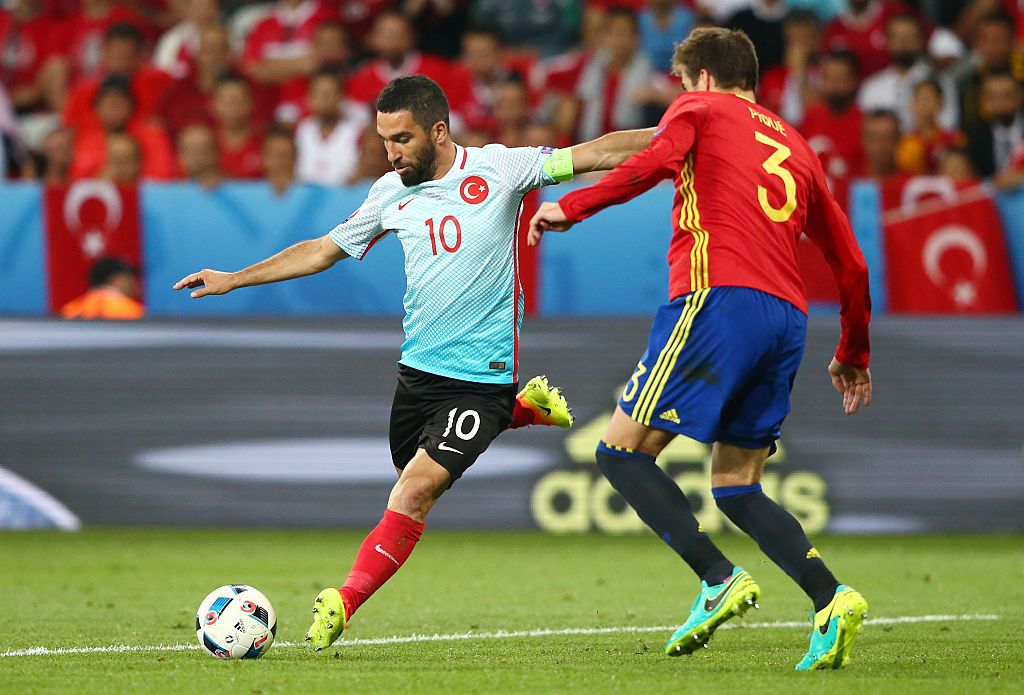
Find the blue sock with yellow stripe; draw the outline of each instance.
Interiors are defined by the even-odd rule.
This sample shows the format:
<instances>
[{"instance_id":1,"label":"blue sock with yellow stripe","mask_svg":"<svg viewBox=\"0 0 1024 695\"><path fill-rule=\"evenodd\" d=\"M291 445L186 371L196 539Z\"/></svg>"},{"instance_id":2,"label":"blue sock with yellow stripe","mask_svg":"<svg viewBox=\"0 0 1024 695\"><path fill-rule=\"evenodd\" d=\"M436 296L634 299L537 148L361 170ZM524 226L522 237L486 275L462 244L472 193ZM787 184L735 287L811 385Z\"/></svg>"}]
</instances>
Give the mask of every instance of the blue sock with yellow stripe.
<instances>
[{"instance_id":1,"label":"blue sock with yellow stripe","mask_svg":"<svg viewBox=\"0 0 1024 695\"><path fill-rule=\"evenodd\" d=\"M750 485L714 487L712 492L717 505L730 520L757 542L762 551L792 578L797 582L814 603L817 612L831 601L838 583L807 538L798 520L790 513L764 494L759 483Z\"/></svg>"},{"instance_id":2,"label":"blue sock with yellow stripe","mask_svg":"<svg viewBox=\"0 0 1024 695\"><path fill-rule=\"evenodd\" d=\"M596 457L599 468L614 488L637 513L642 520L693 569L695 573L710 585L719 584L732 574L733 566L700 528L685 495L672 478L656 464L655 457L627 448L611 446L602 441L597 448Z\"/></svg>"}]
</instances>

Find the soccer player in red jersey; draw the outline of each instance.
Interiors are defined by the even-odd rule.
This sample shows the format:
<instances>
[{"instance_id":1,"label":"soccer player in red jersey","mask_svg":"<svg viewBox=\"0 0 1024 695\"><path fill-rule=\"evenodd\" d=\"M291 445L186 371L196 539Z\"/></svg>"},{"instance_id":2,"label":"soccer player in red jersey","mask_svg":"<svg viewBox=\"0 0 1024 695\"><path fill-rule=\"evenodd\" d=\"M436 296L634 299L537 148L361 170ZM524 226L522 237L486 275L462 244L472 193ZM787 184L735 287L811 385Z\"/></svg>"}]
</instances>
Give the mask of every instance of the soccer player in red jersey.
<instances>
[{"instance_id":1,"label":"soccer player in red jersey","mask_svg":"<svg viewBox=\"0 0 1024 695\"><path fill-rule=\"evenodd\" d=\"M667 655L685 654L705 645L719 624L755 605L761 590L749 574L726 559L700 528L681 489L654 461L667 444L678 434L712 444L712 490L717 506L810 596L816 612L808 651L796 669L838 668L844 665L868 606L861 594L835 580L795 518L763 493L758 480L790 407L789 394L805 346L807 301L795 258L799 239L804 232L823 250L840 290L842 335L828 370L848 415L871 403L868 327L870 311L867 268L847 220L830 193L818 158L793 127L754 102L758 65L754 47L745 33L719 28L696 29L676 50L673 67L685 90L667 110L648 148L626 160L598 183L542 206L531 222L529 243L538 244L544 231L561 231L611 205L624 202L668 178L676 187L668 261L670 265L669 303L658 309L646 351L623 392L596 457L608 480L656 534L683 558L703 581L686 623L664 645Z\"/></svg>"}]
</instances>

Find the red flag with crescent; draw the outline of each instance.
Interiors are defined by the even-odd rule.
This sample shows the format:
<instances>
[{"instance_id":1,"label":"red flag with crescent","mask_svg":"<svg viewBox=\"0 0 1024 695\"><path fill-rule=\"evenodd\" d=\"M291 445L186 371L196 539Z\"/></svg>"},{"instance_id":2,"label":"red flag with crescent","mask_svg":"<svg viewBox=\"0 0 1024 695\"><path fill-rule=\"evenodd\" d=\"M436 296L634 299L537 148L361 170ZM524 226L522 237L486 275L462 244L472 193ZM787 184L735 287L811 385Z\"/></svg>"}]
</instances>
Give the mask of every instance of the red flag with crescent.
<instances>
[{"instance_id":1,"label":"red flag with crescent","mask_svg":"<svg viewBox=\"0 0 1024 695\"><path fill-rule=\"evenodd\" d=\"M49 285L49 307L51 312L57 312L64 304L89 290L88 274L93 264L99 257L116 256L131 264L140 265L141 253L138 186L119 186L107 181L97 180L79 180L67 186L48 187L45 192L46 236L46 250Z\"/></svg>"},{"instance_id":2,"label":"red flag with crescent","mask_svg":"<svg viewBox=\"0 0 1024 695\"><path fill-rule=\"evenodd\" d=\"M994 202L987 191L979 187L962 190L935 180L905 190L901 206L884 213L884 239L889 311L896 313L968 314L992 314L1016 312L1018 308L1002 223Z\"/></svg>"}]
</instances>

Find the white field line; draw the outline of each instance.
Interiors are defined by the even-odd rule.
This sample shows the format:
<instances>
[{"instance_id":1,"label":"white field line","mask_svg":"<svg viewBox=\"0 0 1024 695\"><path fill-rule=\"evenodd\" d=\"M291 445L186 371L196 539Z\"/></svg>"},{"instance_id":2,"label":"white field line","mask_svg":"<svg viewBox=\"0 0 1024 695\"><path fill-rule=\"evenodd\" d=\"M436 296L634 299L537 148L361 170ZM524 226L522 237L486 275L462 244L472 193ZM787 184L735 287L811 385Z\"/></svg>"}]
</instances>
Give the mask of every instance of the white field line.
<instances>
[{"instance_id":1,"label":"white field line","mask_svg":"<svg viewBox=\"0 0 1024 695\"><path fill-rule=\"evenodd\" d=\"M582 635L631 634L674 631L678 625L666 626L625 626L593 628L538 629L522 631L469 632L463 633L397 636L346 640L337 643L331 648L470 640L487 640ZM199 650L199 644L181 644L149 646L143 645L117 645L90 647L62 648L36 647L0 652L0 657L46 656L96 653L173 652ZM1000 616L992 614L964 614L960 615L930 615L884 618L868 618L867 625L893 625L918 623L997 620ZM759 629L808 628L808 621L778 621L753 623L729 623L718 629ZM275 647L282 648L305 646L305 642L276 642Z\"/></svg>"}]
</instances>

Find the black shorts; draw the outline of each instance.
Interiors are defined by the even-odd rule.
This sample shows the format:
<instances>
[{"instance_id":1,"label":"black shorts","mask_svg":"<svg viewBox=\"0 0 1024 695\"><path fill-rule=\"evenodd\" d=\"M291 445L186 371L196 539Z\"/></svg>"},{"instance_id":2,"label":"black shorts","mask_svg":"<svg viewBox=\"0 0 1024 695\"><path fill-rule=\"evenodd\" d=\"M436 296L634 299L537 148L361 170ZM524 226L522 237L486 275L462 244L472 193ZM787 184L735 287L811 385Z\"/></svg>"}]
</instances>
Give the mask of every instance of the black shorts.
<instances>
[{"instance_id":1,"label":"black shorts","mask_svg":"<svg viewBox=\"0 0 1024 695\"><path fill-rule=\"evenodd\" d=\"M390 446L394 465L402 470L421 447L429 456L450 472L453 483L470 467L496 437L511 424L518 384L490 384L465 381L432 374L399 364L398 383L393 403L390 424Z\"/></svg>"}]
</instances>

